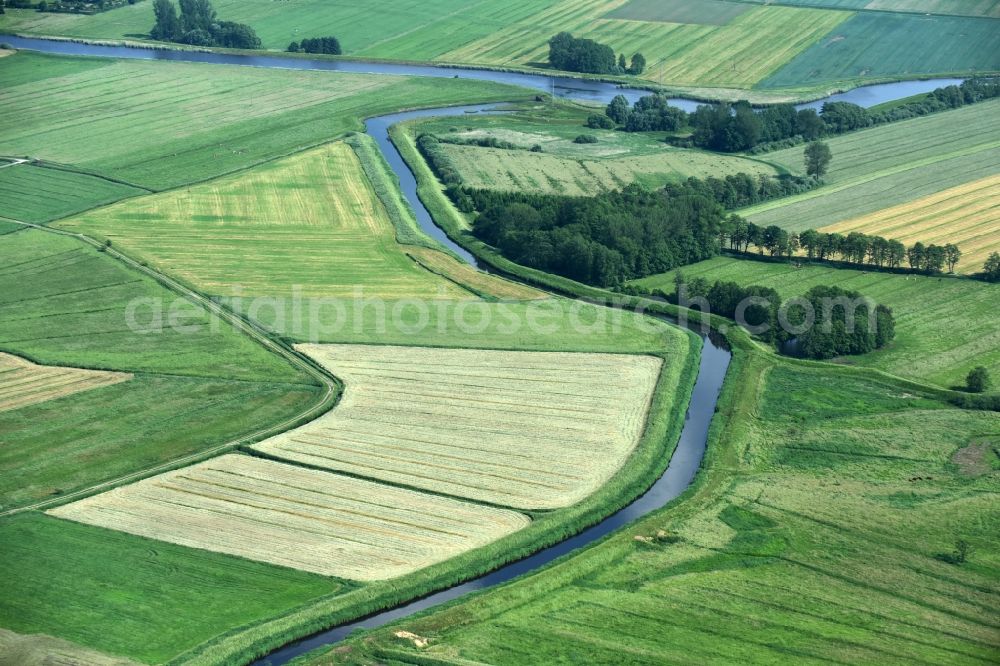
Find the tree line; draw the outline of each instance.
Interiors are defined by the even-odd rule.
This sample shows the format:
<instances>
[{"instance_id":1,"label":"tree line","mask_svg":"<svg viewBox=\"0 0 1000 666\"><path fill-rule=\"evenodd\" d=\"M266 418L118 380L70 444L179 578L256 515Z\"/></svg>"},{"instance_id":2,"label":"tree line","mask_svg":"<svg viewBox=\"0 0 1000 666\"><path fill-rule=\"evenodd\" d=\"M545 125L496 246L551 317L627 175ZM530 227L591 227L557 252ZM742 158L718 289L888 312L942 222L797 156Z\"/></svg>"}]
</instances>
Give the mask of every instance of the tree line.
<instances>
[{"instance_id":1,"label":"tree line","mask_svg":"<svg viewBox=\"0 0 1000 666\"><path fill-rule=\"evenodd\" d=\"M153 7L155 22L149 36L154 39L200 46L251 49L261 49L261 42L251 26L239 23L218 20L216 13L209 0L179 0L180 16L171 0L154 0Z\"/></svg>"},{"instance_id":2,"label":"tree line","mask_svg":"<svg viewBox=\"0 0 1000 666\"><path fill-rule=\"evenodd\" d=\"M645 68L647 62L641 53L633 54L630 64L626 60L625 55L621 54L616 58L614 50L610 47L590 39L577 38L568 32L562 32L549 39L549 62L552 67L566 71L600 74L623 74L640 75Z\"/></svg>"},{"instance_id":3,"label":"tree line","mask_svg":"<svg viewBox=\"0 0 1000 666\"><path fill-rule=\"evenodd\" d=\"M341 46L338 39L333 36L325 36L327 37L307 38L298 41L294 41L290 43L287 49L288 52L299 52L317 54L342 55Z\"/></svg>"},{"instance_id":4,"label":"tree line","mask_svg":"<svg viewBox=\"0 0 1000 666\"><path fill-rule=\"evenodd\" d=\"M693 129L690 137L670 139L674 145L695 146L722 152L750 151L755 152L780 148L898 120L975 103L1000 96L1000 79L980 78L936 89L923 98L903 103L886 109L871 111L853 103L838 101L824 103L818 112L813 108L797 109L792 104L779 104L756 110L746 101L700 105L691 114L670 105L667 97L659 93L642 97L631 106L623 95L615 96L607 106L604 114L613 125L627 131L676 131L685 127ZM589 126L612 128L606 122L593 117L587 120Z\"/></svg>"},{"instance_id":5,"label":"tree line","mask_svg":"<svg viewBox=\"0 0 1000 666\"><path fill-rule=\"evenodd\" d=\"M825 233L810 229L797 234L773 225L763 227L732 214L725 221L720 231L720 242L735 251L748 252L751 244L763 255L765 251L772 257L795 257L801 250L809 260L837 260L857 266L894 269L903 268L905 262L912 271L936 275L944 271L953 272L962 255L960 248L954 244L936 245L917 242L907 248L901 241L857 232L847 234Z\"/></svg>"}]
</instances>

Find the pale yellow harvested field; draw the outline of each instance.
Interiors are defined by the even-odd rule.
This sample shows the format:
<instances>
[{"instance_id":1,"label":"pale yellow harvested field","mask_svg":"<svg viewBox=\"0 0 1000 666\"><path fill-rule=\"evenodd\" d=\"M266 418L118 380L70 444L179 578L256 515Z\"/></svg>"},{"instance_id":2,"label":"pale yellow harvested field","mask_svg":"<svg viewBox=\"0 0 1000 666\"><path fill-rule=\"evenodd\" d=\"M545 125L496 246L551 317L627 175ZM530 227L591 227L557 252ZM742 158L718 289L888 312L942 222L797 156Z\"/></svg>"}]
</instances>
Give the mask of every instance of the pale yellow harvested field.
<instances>
[{"instance_id":1,"label":"pale yellow harvested field","mask_svg":"<svg viewBox=\"0 0 1000 666\"><path fill-rule=\"evenodd\" d=\"M556 508L573 504L595 491L620 468L639 441L662 361L656 357L638 355L503 351L355 345L302 345L298 347L346 382L342 400L334 410L311 423L255 445L255 449L280 458L461 497L517 508Z\"/></svg>"},{"instance_id":2,"label":"pale yellow harvested field","mask_svg":"<svg viewBox=\"0 0 1000 666\"><path fill-rule=\"evenodd\" d=\"M405 249L418 263L432 272L464 285L480 293L504 300L528 300L549 298L547 294L532 288L500 277L483 272L440 251L422 247L410 246Z\"/></svg>"},{"instance_id":3,"label":"pale yellow harvested field","mask_svg":"<svg viewBox=\"0 0 1000 666\"><path fill-rule=\"evenodd\" d=\"M224 553L325 575L365 581L393 578L487 544L528 525L527 516L513 512L243 455L226 455L193 466L173 471L51 510L54 516L195 548Z\"/></svg>"},{"instance_id":4,"label":"pale yellow harvested field","mask_svg":"<svg viewBox=\"0 0 1000 666\"><path fill-rule=\"evenodd\" d=\"M0 412L7 411L74 394L80 392L125 381L131 378L130 374L54 366L38 365L13 355L0 353Z\"/></svg>"},{"instance_id":5,"label":"pale yellow harvested field","mask_svg":"<svg viewBox=\"0 0 1000 666\"><path fill-rule=\"evenodd\" d=\"M824 232L850 233L854 231L896 239L908 245L917 242L942 244L955 243L963 252L961 260L956 268L956 272L971 273L981 270L985 260L991 252L1000 251L1000 173L942 191L916 200L822 228Z\"/></svg>"},{"instance_id":6,"label":"pale yellow harvested field","mask_svg":"<svg viewBox=\"0 0 1000 666\"><path fill-rule=\"evenodd\" d=\"M665 183L671 180L681 180L691 176L703 178L709 176L721 177L742 172L773 175L777 172L769 165L739 157L710 154L701 151L665 148L662 153L609 159L576 159L543 153L442 143L443 148L451 159L466 185L476 188L576 196L594 195L622 188L643 178L658 178Z\"/></svg>"},{"instance_id":7,"label":"pale yellow harvested field","mask_svg":"<svg viewBox=\"0 0 1000 666\"><path fill-rule=\"evenodd\" d=\"M0 666L138 666L138 663L124 658L107 655L60 638L39 634L22 635L0 627Z\"/></svg>"}]
</instances>

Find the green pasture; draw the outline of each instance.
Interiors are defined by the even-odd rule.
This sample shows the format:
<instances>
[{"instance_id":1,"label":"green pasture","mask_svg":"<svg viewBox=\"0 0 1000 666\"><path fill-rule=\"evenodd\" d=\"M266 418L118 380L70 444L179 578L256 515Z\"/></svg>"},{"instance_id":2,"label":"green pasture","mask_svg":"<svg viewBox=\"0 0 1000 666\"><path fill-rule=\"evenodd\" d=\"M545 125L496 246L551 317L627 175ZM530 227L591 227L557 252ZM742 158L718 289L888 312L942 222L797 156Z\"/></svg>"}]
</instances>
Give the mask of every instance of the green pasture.
<instances>
[{"instance_id":1,"label":"green pasture","mask_svg":"<svg viewBox=\"0 0 1000 666\"><path fill-rule=\"evenodd\" d=\"M968 279L893 274L862 270L842 269L816 264L796 268L792 262L769 262L720 257L682 268L682 272L688 279L696 277L772 287L784 298L799 296L815 285L833 285L857 291L892 308L896 319L896 335L894 341L884 349L865 355L846 358L846 363L877 368L901 376L944 386L962 385L968 371L978 365L985 365L996 376L1000 376L1000 332L996 325L996 311L1000 298L1000 286ZM649 289L673 290L673 272L641 279L635 283Z\"/></svg>"},{"instance_id":2,"label":"green pasture","mask_svg":"<svg viewBox=\"0 0 1000 666\"><path fill-rule=\"evenodd\" d=\"M153 189L169 188L221 175L332 140L350 130L362 130L362 118L407 108L523 98L523 90L497 84L463 79L435 79L134 60L77 59L23 52L0 59L0 103L8 114L20 120L0 128L0 154L29 155L78 167Z\"/></svg>"},{"instance_id":3,"label":"green pasture","mask_svg":"<svg viewBox=\"0 0 1000 666\"><path fill-rule=\"evenodd\" d=\"M89 175L56 168L48 168L27 163L0 168L0 215L10 218L33 223L43 223L114 201L146 193L141 189Z\"/></svg>"},{"instance_id":4,"label":"green pasture","mask_svg":"<svg viewBox=\"0 0 1000 666\"><path fill-rule=\"evenodd\" d=\"M16 632L54 635L108 654L126 656L149 664L162 663L218 634L344 589L345 585L333 579L205 551L196 550L36 514L25 514L0 520L0 562L7 578L0 606L0 624Z\"/></svg>"},{"instance_id":5,"label":"green pasture","mask_svg":"<svg viewBox=\"0 0 1000 666\"><path fill-rule=\"evenodd\" d=\"M25 356L38 363L135 372L145 372L269 382L312 383L306 375L215 316L80 241L43 231L31 230L0 236L0 350Z\"/></svg>"},{"instance_id":6,"label":"green pasture","mask_svg":"<svg viewBox=\"0 0 1000 666\"><path fill-rule=\"evenodd\" d=\"M894 77L903 78L935 73L968 73L1000 70L1000 22L994 19L873 12L860 12L838 26L760 83L762 88L778 88L836 81L855 81L862 78Z\"/></svg>"},{"instance_id":7,"label":"green pasture","mask_svg":"<svg viewBox=\"0 0 1000 666\"><path fill-rule=\"evenodd\" d=\"M0 413L0 438L5 443L0 452L0 510L49 499L190 455L267 428L318 402L320 389L299 385L160 375L139 374L122 383Z\"/></svg>"},{"instance_id":8,"label":"green pasture","mask_svg":"<svg viewBox=\"0 0 1000 666\"><path fill-rule=\"evenodd\" d=\"M751 3L730 2L722 0L702 0L697 3L690 3L683 0L629 0L607 14L604 18L647 22L651 21L658 22L715 25L724 25L752 8Z\"/></svg>"}]
</instances>

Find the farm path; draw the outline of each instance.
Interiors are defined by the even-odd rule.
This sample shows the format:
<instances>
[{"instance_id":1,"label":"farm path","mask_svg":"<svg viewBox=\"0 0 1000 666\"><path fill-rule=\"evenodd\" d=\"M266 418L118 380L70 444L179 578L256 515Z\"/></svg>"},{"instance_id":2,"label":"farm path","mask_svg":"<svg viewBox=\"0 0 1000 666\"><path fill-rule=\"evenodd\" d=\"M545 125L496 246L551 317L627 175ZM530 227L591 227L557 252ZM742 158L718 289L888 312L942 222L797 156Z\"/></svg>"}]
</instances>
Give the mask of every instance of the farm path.
<instances>
[{"instance_id":1,"label":"farm path","mask_svg":"<svg viewBox=\"0 0 1000 666\"><path fill-rule=\"evenodd\" d=\"M4 220L26 227L78 239L96 248L103 248L107 254L155 280L176 293L196 303L244 333L271 351L279 355L317 380L324 389L321 399L315 404L301 412L281 422L207 449L51 499L1 512L0 517L23 512L43 509L57 503L63 503L182 466L194 463L242 445L251 443L266 436L278 434L306 420L321 415L335 405L341 393L339 380L320 366L275 341L259 326L225 308L212 299L188 287L168 276L140 263L110 246L106 247L95 239L84 234L53 229L46 226L8 218Z\"/></svg>"}]
</instances>

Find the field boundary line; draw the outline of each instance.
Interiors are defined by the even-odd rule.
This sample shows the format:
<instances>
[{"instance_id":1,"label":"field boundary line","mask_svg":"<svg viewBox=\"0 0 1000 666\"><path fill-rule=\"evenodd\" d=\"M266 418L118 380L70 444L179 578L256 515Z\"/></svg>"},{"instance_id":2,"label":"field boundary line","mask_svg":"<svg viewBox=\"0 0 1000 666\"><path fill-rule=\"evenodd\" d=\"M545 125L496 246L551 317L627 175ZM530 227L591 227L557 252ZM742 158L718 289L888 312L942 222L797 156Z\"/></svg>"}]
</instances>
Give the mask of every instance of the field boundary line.
<instances>
[{"instance_id":1,"label":"field boundary line","mask_svg":"<svg viewBox=\"0 0 1000 666\"><path fill-rule=\"evenodd\" d=\"M212 299L162 273L142 264L111 246L105 246L95 239L86 235L13 219L5 218L24 227L74 238L106 253L207 310L271 351L314 378L324 390L321 399L309 408L277 424L271 425L222 444L148 468L46 500L0 512L0 517L41 509L71 501L166 471L212 457L269 436L279 434L321 415L336 405L342 394L342 381L296 351L274 340L263 328L239 315Z\"/></svg>"},{"instance_id":2,"label":"field boundary line","mask_svg":"<svg viewBox=\"0 0 1000 666\"><path fill-rule=\"evenodd\" d=\"M936 164L953 158L964 157L1000 147L1000 140L984 143L968 148L941 155L937 155L902 165L885 169L860 176L838 183L813 189L801 194L778 198L768 202L741 209L736 212L744 216L750 216L815 198L837 193L844 190L885 177Z\"/></svg>"}]
</instances>

